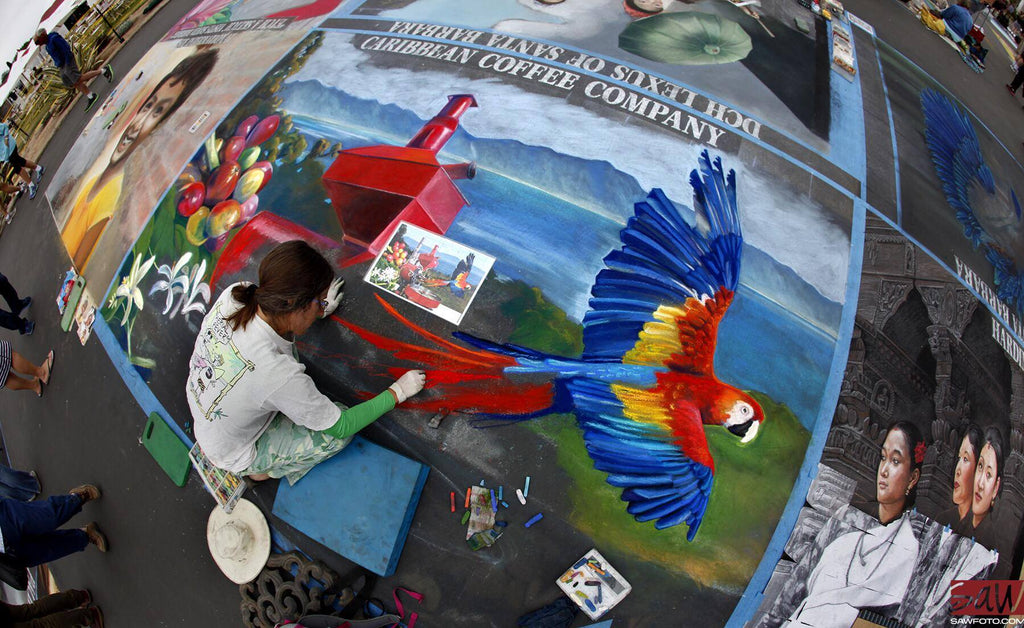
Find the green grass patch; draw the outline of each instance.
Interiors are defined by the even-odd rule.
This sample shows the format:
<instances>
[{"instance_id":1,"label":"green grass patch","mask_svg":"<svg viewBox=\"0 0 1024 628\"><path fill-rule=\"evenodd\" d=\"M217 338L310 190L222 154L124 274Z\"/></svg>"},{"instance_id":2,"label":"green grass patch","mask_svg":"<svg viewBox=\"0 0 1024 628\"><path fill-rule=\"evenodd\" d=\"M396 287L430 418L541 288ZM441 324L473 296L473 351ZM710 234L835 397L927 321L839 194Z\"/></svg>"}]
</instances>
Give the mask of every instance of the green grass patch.
<instances>
[{"instance_id":1,"label":"green grass patch","mask_svg":"<svg viewBox=\"0 0 1024 628\"><path fill-rule=\"evenodd\" d=\"M571 522L579 529L592 537L598 546L611 546L674 572L683 573L700 584L739 591L746 585L757 566L786 504L809 441L809 434L785 405L775 403L764 394L752 393L765 411L766 419L756 439L744 446L722 427L706 427L705 431L716 466L714 486L704 520L693 542L686 542L687 527L683 525L664 530L655 530L653 522L639 523L625 511L626 503L620 500L621 490L605 483L606 474L595 469L584 445L582 434L571 415L558 415L533 422L534 428L557 441L558 461L575 483L568 492L572 506Z\"/></svg>"}]
</instances>

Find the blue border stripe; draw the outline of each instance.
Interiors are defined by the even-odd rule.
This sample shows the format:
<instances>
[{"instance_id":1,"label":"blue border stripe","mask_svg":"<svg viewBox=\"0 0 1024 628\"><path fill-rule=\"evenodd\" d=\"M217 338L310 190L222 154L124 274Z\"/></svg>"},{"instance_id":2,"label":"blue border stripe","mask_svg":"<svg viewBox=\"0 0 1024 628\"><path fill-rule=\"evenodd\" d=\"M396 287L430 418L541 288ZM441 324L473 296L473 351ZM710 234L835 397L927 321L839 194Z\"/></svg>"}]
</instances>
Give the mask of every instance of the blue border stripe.
<instances>
[{"instance_id":1,"label":"blue border stripe","mask_svg":"<svg viewBox=\"0 0 1024 628\"><path fill-rule=\"evenodd\" d=\"M856 313L862 269L867 204L857 200L854 210L845 302L829 377L819 410L819 414L806 451L803 463L795 482L785 509L757 568L725 628L740 628L751 619L761 604L764 589L767 585L781 556L806 499L806 494L812 480L817 474L817 470L838 400L846 368Z\"/></svg>"},{"instance_id":2,"label":"blue border stripe","mask_svg":"<svg viewBox=\"0 0 1024 628\"><path fill-rule=\"evenodd\" d=\"M893 155L894 172L895 184L897 225L902 224L902 198L898 148L892 109L883 67L878 46L879 41L876 37L872 36L874 44L876 58L878 64L889 123Z\"/></svg>"},{"instance_id":3,"label":"blue border stripe","mask_svg":"<svg viewBox=\"0 0 1024 628\"><path fill-rule=\"evenodd\" d=\"M829 134L830 155L827 160L853 176L855 172L860 181L860 198L866 199L867 166L866 161L866 136L861 78L860 74L849 80L834 70L830 60L830 90L831 126ZM833 44L833 21L827 21L828 52L831 58ZM860 63L860 55L852 38L850 43L856 64ZM847 20L844 24L848 30L853 28Z\"/></svg>"},{"instance_id":4,"label":"blue border stripe","mask_svg":"<svg viewBox=\"0 0 1024 628\"><path fill-rule=\"evenodd\" d=\"M93 333L99 340L115 368L143 411L145 418L154 412L160 415L176 435L190 448L194 443L182 430L155 396L141 376L130 363L123 349L104 318L98 315L95 320L93 327Z\"/></svg>"}]
</instances>

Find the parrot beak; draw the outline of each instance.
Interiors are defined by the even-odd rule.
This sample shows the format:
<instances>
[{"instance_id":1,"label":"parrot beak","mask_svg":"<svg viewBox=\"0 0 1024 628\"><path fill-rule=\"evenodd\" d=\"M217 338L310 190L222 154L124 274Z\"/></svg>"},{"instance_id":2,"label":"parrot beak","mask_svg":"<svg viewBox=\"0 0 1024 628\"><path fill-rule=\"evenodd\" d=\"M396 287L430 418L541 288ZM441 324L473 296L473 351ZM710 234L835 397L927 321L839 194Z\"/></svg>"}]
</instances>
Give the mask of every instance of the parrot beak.
<instances>
[{"instance_id":1,"label":"parrot beak","mask_svg":"<svg viewBox=\"0 0 1024 628\"><path fill-rule=\"evenodd\" d=\"M758 432L759 428L760 422L755 420L750 427L745 436L741 437L741 443L747 443L752 441L756 436Z\"/></svg>"},{"instance_id":2,"label":"parrot beak","mask_svg":"<svg viewBox=\"0 0 1024 628\"><path fill-rule=\"evenodd\" d=\"M759 421L753 420L748 421L740 424L728 425L727 428L729 432L741 438L741 443L746 443L751 441L755 438L759 428Z\"/></svg>"}]
</instances>

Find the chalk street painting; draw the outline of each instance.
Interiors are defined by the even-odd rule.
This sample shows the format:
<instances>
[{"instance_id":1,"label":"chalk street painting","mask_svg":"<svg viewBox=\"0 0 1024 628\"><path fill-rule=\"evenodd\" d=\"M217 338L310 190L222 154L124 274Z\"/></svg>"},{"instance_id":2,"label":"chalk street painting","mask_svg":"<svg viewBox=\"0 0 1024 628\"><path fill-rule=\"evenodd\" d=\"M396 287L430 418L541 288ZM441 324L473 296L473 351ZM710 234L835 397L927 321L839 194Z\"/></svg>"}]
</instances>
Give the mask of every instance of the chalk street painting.
<instances>
[{"instance_id":1,"label":"chalk street painting","mask_svg":"<svg viewBox=\"0 0 1024 628\"><path fill-rule=\"evenodd\" d=\"M341 310L301 339L300 352L325 392L348 403L378 391L394 373L413 367L428 369L428 389L404 413L424 417L445 412L453 446L444 457L425 448L430 463L446 474L508 466L525 447L544 450L530 462L565 484L557 507L572 531L607 549L610 560L667 575L634 596L638 602L703 589L717 601L708 621L724 624L755 570L787 501L819 415L838 339L849 265L853 205L848 196L718 120L676 109L659 122L586 94L608 85L598 73L538 71L530 81L503 72L504 52L452 47L447 58L415 58L376 45L383 36L343 27L359 21L331 19L296 45L198 142L124 258L102 312L124 351L168 411L185 425L179 373L211 296L234 280L254 278L255 262L278 241L302 237L327 252L348 282ZM406 273L417 297L385 280L380 260L397 267L399 281L410 257L418 263ZM398 419L383 419L409 443L430 443L431 436ZM426 293L459 314L445 319L424 303Z\"/></svg>"},{"instance_id":2,"label":"chalk street painting","mask_svg":"<svg viewBox=\"0 0 1024 628\"><path fill-rule=\"evenodd\" d=\"M879 219L869 216L857 320L840 398L828 435L818 475L808 492L804 508L769 585L754 626L850 624L864 610L907 626L949 626L950 579L1011 578L1024 506L1021 489L1020 431L1024 422L1024 401L1019 393L1024 382L1024 349L1007 339L1007 331L967 289L924 252Z\"/></svg>"},{"instance_id":3,"label":"chalk street painting","mask_svg":"<svg viewBox=\"0 0 1024 628\"><path fill-rule=\"evenodd\" d=\"M1024 228L1021 194L1024 189L1024 169L1010 151L997 140L974 115L967 111L939 83L883 43L879 46L887 88L891 96L893 117L898 145L900 184L902 188L902 219L899 225L975 289L1020 337L1023 329L1020 322L1024 312Z\"/></svg>"},{"instance_id":4,"label":"chalk street painting","mask_svg":"<svg viewBox=\"0 0 1024 628\"><path fill-rule=\"evenodd\" d=\"M249 18L227 29L226 17L174 32L152 47L103 103L57 171L46 192L63 243L78 271L86 276L93 294L102 294L113 279L125 255L151 216L151 211L181 167L208 134L210 127L223 117L240 95L259 79L318 21L302 12L292 15L278 7L279 17L265 19L244 9L267 2L231 2L236 13L245 13ZM322 12L330 11L338 2L320 8Z\"/></svg>"}]
</instances>

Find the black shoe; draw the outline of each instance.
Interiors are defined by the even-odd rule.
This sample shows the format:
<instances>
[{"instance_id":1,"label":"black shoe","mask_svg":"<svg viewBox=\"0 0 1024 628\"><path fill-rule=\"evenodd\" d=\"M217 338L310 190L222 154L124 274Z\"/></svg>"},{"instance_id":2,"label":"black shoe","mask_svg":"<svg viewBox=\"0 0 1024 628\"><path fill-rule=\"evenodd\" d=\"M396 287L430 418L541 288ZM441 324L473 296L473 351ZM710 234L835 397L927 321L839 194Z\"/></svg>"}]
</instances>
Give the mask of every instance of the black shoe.
<instances>
[{"instance_id":1,"label":"black shoe","mask_svg":"<svg viewBox=\"0 0 1024 628\"><path fill-rule=\"evenodd\" d=\"M27 297L23 299L22 298L20 308L16 314L20 316L22 314L26 312L31 305L32 301L32 297Z\"/></svg>"},{"instance_id":2,"label":"black shoe","mask_svg":"<svg viewBox=\"0 0 1024 628\"><path fill-rule=\"evenodd\" d=\"M92 94L88 97L85 109L86 112L90 111L98 99L98 94Z\"/></svg>"},{"instance_id":3,"label":"black shoe","mask_svg":"<svg viewBox=\"0 0 1024 628\"><path fill-rule=\"evenodd\" d=\"M22 335L31 335L34 331L35 325L34 321L26 321L23 328L21 332Z\"/></svg>"},{"instance_id":4,"label":"black shoe","mask_svg":"<svg viewBox=\"0 0 1024 628\"><path fill-rule=\"evenodd\" d=\"M103 67L102 72L103 76L110 82L112 81L113 77L113 73L112 68L109 63Z\"/></svg>"}]
</instances>

